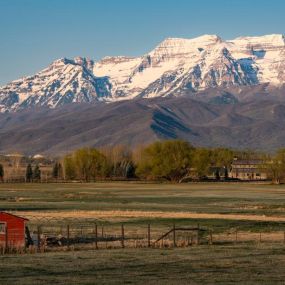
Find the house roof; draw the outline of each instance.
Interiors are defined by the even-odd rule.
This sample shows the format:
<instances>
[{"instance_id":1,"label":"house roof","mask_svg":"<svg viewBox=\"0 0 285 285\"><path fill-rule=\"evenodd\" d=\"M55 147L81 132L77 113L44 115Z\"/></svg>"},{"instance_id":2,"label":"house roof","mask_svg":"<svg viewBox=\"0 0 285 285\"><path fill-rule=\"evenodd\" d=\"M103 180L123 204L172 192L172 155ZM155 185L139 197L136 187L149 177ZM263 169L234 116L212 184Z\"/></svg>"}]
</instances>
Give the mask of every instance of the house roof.
<instances>
[{"instance_id":1,"label":"house roof","mask_svg":"<svg viewBox=\"0 0 285 285\"><path fill-rule=\"evenodd\" d=\"M264 171L263 169L257 168L235 168L235 169L231 171L234 173L263 173Z\"/></svg>"},{"instance_id":2,"label":"house roof","mask_svg":"<svg viewBox=\"0 0 285 285\"><path fill-rule=\"evenodd\" d=\"M22 217L9 213L8 212L0 211L0 214L3 214L12 216L16 218L24 220L29 221L29 219Z\"/></svg>"},{"instance_id":3,"label":"house roof","mask_svg":"<svg viewBox=\"0 0 285 285\"><path fill-rule=\"evenodd\" d=\"M236 159L238 160L234 160L232 163L232 165L260 165L264 164L264 161L259 159L243 160L242 160Z\"/></svg>"}]
</instances>

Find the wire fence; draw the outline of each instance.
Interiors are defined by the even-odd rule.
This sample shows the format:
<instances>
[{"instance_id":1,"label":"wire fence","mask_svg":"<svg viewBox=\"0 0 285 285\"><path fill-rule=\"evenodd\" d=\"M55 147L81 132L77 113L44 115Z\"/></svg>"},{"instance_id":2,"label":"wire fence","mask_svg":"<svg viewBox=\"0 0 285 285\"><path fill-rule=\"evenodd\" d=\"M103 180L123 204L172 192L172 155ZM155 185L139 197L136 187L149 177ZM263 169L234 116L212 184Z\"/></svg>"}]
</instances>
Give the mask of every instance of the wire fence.
<instances>
[{"instance_id":1,"label":"wire fence","mask_svg":"<svg viewBox=\"0 0 285 285\"><path fill-rule=\"evenodd\" d=\"M5 233L0 234L0 254L13 253L25 253L44 252L66 250L103 249L126 248L157 248L186 247L202 245L236 244L241 243L276 243L285 244L285 231L253 232L240 231L237 229L232 229L228 231L219 232L209 228L201 227L199 225L175 226L177 225L166 226L146 224L142 225L125 224L115 225L88 221L77 223L73 219L73 223L55 223L53 219L42 219L40 224L34 221L26 226L25 232L14 229L7 228Z\"/></svg>"}]
</instances>

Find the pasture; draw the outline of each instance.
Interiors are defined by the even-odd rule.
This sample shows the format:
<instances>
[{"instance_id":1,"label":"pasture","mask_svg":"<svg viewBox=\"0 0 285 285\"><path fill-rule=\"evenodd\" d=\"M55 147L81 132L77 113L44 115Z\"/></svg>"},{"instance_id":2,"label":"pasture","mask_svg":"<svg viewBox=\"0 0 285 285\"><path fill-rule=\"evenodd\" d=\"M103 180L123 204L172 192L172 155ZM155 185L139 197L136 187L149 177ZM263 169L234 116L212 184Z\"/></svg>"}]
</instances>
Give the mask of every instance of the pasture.
<instances>
[{"instance_id":1,"label":"pasture","mask_svg":"<svg viewBox=\"0 0 285 285\"><path fill-rule=\"evenodd\" d=\"M229 284L238 282L244 284L282 284L285 276L285 271L282 265L284 261L285 245L283 241L283 234L285 230L285 185L237 183L144 184L140 183L115 183L23 184L0 184L0 209L30 218L31 225L41 222L47 217L61 224L90 222L102 225L110 231L118 230L123 222L127 234L136 230L146 231L146 226L150 223L155 236L167 231L174 223L178 226L198 225L213 230L214 234L228 236L234 229L248 236L276 232L276 236L268 236L266 242L256 239L235 244L219 243L212 245L195 245L183 248L145 248L105 249L99 245L99 250L64 251L18 255L6 255L0 257L0 284L155 284Z\"/></svg>"},{"instance_id":2,"label":"pasture","mask_svg":"<svg viewBox=\"0 0 285 285\"><path fill-rule=\"evenodd\" d=\"M71 285L116 284L267 284L284 284L285 274L284 264L285 260L285 252L284 247L274 245L270 246L266 245L261 246L255 245L240 245L236 246L203 246L187 248L167 249L128 249L62 252L29 255L9 256L0 256L0 285L15 285L62 284Z\"/></svg>"},{"instance_id":3,"label":"pasture","mask_svg":"<svg viewBox=\"0 0 285 285\"><path fill-rule=\"evenodd\" d=\"M58 219L64 219L91 220L115 224L123 222L127 224L142 224L151 222L158 225L178 223L200 222L203 226L230 227L238 226L244 229L255 229L273 227L279 228L285 221L285 185L254 184L244 183L208 183L186 184L154 184L132 183L91 183L46 184L0 184L0 209L8 211L34 219L48 216Z\"/></svg>"}]
</instances>

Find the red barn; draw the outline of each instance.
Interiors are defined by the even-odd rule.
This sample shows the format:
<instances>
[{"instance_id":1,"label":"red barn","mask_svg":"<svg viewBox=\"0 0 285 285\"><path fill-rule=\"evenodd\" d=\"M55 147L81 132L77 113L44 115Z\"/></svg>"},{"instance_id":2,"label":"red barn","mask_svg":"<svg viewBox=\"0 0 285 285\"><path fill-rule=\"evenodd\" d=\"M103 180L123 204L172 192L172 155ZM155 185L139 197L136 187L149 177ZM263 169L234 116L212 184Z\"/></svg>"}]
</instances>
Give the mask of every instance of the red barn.
<instances>
[{"instance_id":1,"label":"red barn","mask_svg":"<svg viewBox=\"0 0 285 285\"><path fill-rule=\"evenodd\" d=\"M0 212L0 247L4 247L15 248L24 247L25 245L25 231L26 223L28 219L4 212Z\"/></svg>"}]
</instances>

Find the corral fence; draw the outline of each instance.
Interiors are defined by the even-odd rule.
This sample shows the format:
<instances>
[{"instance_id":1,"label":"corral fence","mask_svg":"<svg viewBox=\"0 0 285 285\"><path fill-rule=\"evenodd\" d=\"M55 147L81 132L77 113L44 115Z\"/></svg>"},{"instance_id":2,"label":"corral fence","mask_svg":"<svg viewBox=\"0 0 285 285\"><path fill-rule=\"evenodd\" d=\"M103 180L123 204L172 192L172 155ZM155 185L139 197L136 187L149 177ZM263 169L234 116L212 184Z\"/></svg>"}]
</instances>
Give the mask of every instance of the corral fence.
<instances>
[{"instance_id":1,"label":"corral fence","mask_svg":"<svg viewBox=\"0 0 285 285\"><path fill-rule=\"evenodd\" d=\"M201 226L199 224L193 225L178 226L174 224L170 225L144 224L139 226L136 224L109 224L98 221L74 221L62 220L57 224L53 218L46 218L28 224L26 230L24 244L22 243L19 233L7 232L0 239L0 254L13 253L28 253L70 250L129 248L162 248L185 247L204 245L214 245L246 243L276 243L285 244L285 230L276 231L250 232L237 229L231 229L221 232L214 229Z\"/></svg>"}]
</instances>

